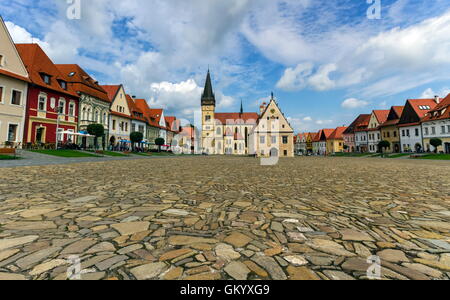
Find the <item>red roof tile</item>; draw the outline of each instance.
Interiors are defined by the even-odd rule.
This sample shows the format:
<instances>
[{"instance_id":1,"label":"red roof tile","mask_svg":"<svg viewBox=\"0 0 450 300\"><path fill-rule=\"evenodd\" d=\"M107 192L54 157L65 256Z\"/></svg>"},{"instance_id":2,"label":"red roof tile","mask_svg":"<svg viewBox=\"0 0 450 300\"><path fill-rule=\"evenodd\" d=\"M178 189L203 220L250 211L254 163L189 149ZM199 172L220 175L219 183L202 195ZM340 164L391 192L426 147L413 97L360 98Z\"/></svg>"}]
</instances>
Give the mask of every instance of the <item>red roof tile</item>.
<instances>
[{"instance_id":1,"label":"red roof tile","mask_svg":"<svg viewBox=\"0 0 450 300\"><path fill-rule=\"evenodd\" d=\"M59 70L38 44L16 44L16 47L29 74L30 80L33 84L61 93L75 97L79 97L71 87L70 85L67 85L67 90L63 89L60 85L59 81L66 81L65 76L63 76ZM43 73L51 77L50 84L45 83L42 77Z\"/></svg>"},{"instance_id":2,"label":"red roof tile","mask_svg":"<svg viewBox=\"0 0 450 300\"><path fill-rule=\"evenodd\" d=\"M259 119L259 115L256 113L242 113L244 114L236 113L216 113L215 115L215 119L219 121L222 125L226 125L228 121L229 122L231 121L237 124L243 124L243 123L251 125L255 125L258 119Z\"/></svg>"},{"instance_id":3,"label":"red roof tile","mask_svg":"<svg viewBox=\"0 0 450 300\"><path fill-rule=\"evenodd\" d=\"M346 130L349 127L339 127L335 129L329 138L331 140L336 140L343 139L343 134Z\"/></svg>"},{"instance_id":4,"label":"red roof tile","mask_svg":"<svg viewBox=\"0 0 450 300\"><path fill-rule=\"evenodd\" d=\"M77 92L81 92L86 94L97 98L106 102L111 102L106 91L99 85L98 81L96 81L77 64L57 64L56 66L64 77L66 81L71 83L73 89ZM72 72L73 76L69 76Z\"/></svg>"},{"instance_id":5,"label":"red roof tile","mask_svg":"<svg viewBox=\"0 0 450 300\"><path fill-rule=\"evenodd\" d=\"M100 86L107 92L108 97L110 101L111 102L112 102L117 94L118 91L121 87L121 85L104 85Z\"/></svg>"},{"instance_id":6,"label":"red roof tile","mask_svg":"<svg viewBox=\"0 0 450 300\"><path fill-rule=\"evenodd\" d=\"M450 94L445 98L433 109L422 119L422 122L437 120L450 119Z\"/></svg>"}]
</instances>

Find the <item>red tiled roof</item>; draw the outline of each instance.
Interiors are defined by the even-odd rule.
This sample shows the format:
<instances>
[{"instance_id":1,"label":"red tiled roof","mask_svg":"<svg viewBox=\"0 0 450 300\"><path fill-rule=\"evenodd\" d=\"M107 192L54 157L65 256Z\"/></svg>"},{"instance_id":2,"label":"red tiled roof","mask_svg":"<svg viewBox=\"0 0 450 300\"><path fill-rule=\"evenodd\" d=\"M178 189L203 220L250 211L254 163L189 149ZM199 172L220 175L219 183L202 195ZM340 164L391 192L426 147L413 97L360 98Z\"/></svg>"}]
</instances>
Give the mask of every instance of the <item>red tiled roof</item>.
<instances>
[{"instance_id":1,"label":"red tiled roof","mask_svg":"<svg viewBox=\"0 0 450 300\"><path fill-rule=\"evenodd\" d=\"M57 64L56 66L64 77L66 81L71 83L73 90L84 93L91 96L95 97L106 102L111 102L106 91L87 73L77 64ZM74 76L68 76L73 72Z\"/></svg>"},{"instance_id":2,"label":"red tiled roof","mask_svg":"<svg viewBox=\"0 0 450 300\"><path fill-rule=\"evenodd\" d=\"M428 112L432 110L438 105L435 100L436 99L409 99L408 101L409 103L413 108L419 118L423 118ZM430 109L421 109L421 105L423 108L423 106L430 107Z\"/></svg>"},{"instance_id":3,"label":"red tiled roof","mask_svg":"<svg viewBox=\"0 0 450 300\"><path fill-rule=\"evenodd\" d=\"M331 140L336 140L343 139L343 134L346 130L349 127L339 127L335 129L329 138Z\"/></svg>"},{"instance_id":4,"label":"red tiled roof","mask_svg":"<svg viewBox=\"0 0 450 300\"><path fill-rule=\"evenodd\" d=\"M226 125L227 123L231 121L238 124L243 124L243 123L251 125L255 125L258 119L259 119L259 115L256 113L242 113L244 114L236 113L216 113L215 115L215 119L219 121L222 125Z\"/></svg>"},{"instance_id":5,"label":"red tiled roof","mask_svg":"<svg viewBox=\"0 0 450 300\"><path fill-rule=\"evenodd\" d=\"M143 122L147 122L146 118L145 118L142 110L141 110L136 106L134 101L131 96L127 94L126 97L128 106L131 113L131 119L132 119ZM136 114L137 112L137 116Z\"/></svg>"},{"instance_id":6,"label":"red tiled roof","mask_svg":"<svg viewBox=\"0 0 450 300\"><path fill-rule=\"evenodd\" d=\"M323 129L322 133L324 133L321 135L325 137L325 140L328 140L333 133L335 129ZM322 136L321 139L322 141Z\"/></svg>"},{"instance_id":7,"label":"red tiled roof","mask_svg":"<svg viewBox=\"0 0 450 300\"><path fill-rule=\"evenodd\" d=\"M371 116L372 115L366 114L362 114L358 116L354 121L344 132L344 134L350 134L354 133L354 132L358 126L368 126Z\"/></svg>"},{"instance_id":8,"label":"red tiled roof","mask_svg":"<svg viewBox=\"0 0 450 300\"><path fill-rule=\"evenodd\" d=\"M115 111L111 111L110 114L113 115L129 119L131 119L131 116L121 113Z\"/></svg>"},{"instance_id":9,"label":"red tiled roof","mask_svg":"<svg viewBox=\"0 0 450 300\"><path fill-rule=\"evenodd\" d=\"M59 70L38 44L16 44L16 47L29 74L30 80L35 85L78 98L79 97L71 87L70 85L67 85L67 91L60 86L59 80L66 81L66 80ZM46 84L42 77L42 73L51 76L50 84Z\"/></svg>"},{"instance_id":10,"label":"red tiled roof","mask_svg":"<svg viewBox=\"0 0 450 300\"><path fill-rule=\"evenodd\" d=\"M450 119L450 94L445 98L429 112L427 114L422 120L422 122L427 121L437 120Z\"/></svg>"},{"instance_id":11,"label":"red tiled roof","mask_svg":"<svg viewBox=\"0 0 450 300\"><path fill-rule=\"evenodd\" d=\"M406 106L394 106L392 107L393 109L396 113L399 118L400 118L402 114L405 107Z\"/></svg>"},{"instance_id":12,"label":"red tiled roof","mask_svg":"<svg viewBox=\"0 0 450 300\"><path fill-rule=\"evenodd\" d=\"M390 110L374 110L373 112L375 115L379 123L380 124L384 123L387 120Z\"/></svg>"},{"instance_id":13,"label":"red tiled roof","mask_svg":"<svg viewBox=\"0 0 450 300\"><path fill-rule=\"evenodd\" d=\"M111 102L113 101L118 91L121 87L121 85L102 85L101 87L105 90L107 94L110 101Z\"/></svg>"},{"instance_id":14,"label":"red tiled roof","mask_svg":"<svg viewBox=\"0 0 450 300\"><path fill-rule=\"evenodd\" d=\"M322 131L321 129L318 133L317 132L313 138L313 142L319 142L322 134L323 129Z\"/></svg>"}]
</instances>

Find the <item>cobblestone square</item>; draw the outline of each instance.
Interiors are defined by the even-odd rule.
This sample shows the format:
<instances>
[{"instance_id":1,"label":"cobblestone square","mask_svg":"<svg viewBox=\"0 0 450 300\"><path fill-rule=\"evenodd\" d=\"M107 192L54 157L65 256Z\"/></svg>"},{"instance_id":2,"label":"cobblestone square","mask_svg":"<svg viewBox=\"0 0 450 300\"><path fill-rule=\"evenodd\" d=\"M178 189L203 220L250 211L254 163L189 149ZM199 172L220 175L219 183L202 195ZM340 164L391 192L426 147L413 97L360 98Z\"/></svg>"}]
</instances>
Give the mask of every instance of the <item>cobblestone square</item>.
<instances>
[{"instance_id":1,"label":"cobblestone square","mask_svg":"<svg viewBox=\"0 0 450 300\"><path fill-rule=\"evenodd\" d=\"M0 279L67 279L68 270L81 270L81 279L184 279L188 280L263 279L285 280L326 279L367 279L367 270L373 267L367 258L377 255L381 264L381 279L450 279L450 164L446 162L363 158L305 158L283 159L275 167L260 166L258 159L233 157L178 157L169 159L149 159L1 169L0 176Z\"/></svg>"}]
</instances>

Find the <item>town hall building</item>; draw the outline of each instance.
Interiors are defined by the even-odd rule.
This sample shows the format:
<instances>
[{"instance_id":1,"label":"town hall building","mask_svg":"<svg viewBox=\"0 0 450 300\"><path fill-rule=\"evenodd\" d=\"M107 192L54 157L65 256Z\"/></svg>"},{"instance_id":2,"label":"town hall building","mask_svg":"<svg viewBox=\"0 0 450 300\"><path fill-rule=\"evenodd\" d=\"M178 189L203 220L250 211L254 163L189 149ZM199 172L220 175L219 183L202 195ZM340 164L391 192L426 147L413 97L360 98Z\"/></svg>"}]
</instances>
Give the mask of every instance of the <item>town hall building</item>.
<instances>
[{"instance_id":1,"label":"town hall building","mask_svg":"<svg viewBox=\"0 0 450 300\"><path fill-rule=\"evenodd\" d=\"M265 103L260 107L260 113L244 112L242 104L240 112L228 113L222 113L216 112L216 102L215 95L213 91L210 72L208 71L205 86L201 99L202 113L202 128L201 141L203 153L213 155L255 155L261 157L269 156L294 157L294 131L277 104L273 96L273 94L269 104Z\"/></svg>"}]
</instances>

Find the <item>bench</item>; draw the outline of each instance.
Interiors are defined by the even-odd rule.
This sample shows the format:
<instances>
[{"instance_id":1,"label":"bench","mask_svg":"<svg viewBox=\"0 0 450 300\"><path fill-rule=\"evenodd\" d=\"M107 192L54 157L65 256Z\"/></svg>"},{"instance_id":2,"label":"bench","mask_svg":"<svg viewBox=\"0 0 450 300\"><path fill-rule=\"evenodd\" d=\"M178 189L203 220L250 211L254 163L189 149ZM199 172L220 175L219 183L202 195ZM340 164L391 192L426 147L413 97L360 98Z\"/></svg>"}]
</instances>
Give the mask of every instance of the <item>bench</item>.
<instances>
[{"instance_id":1,"label":"bench","mask_svg":"<svg viewBox=\"0 0 450 300\"><path fill-rule=\"evenodd\" d=\"M14 148L0 148L0 154L11 154L15 155L16 153L16 149Z\"/></svg>"}]
</instances>

